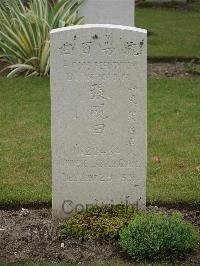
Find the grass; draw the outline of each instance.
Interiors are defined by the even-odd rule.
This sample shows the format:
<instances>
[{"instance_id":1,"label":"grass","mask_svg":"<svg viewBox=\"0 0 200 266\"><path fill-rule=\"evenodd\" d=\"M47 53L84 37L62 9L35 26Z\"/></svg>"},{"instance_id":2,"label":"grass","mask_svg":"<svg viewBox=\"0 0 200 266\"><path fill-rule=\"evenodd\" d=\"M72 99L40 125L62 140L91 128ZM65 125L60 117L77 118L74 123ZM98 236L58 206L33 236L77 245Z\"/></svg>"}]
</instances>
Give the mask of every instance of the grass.
<instances>
[{"instance_id":1,"label":"grass","mask_svg":"<svg viewBox=\"0 0 200 266\"><path fill-rule=\"evenodd\" d=\"M136 26L139 27L148 29L153 34L149 37L148 44L149 49L148 53L150 57L196 57L200 58L200 51L199 47L200 41L200 22L200 10L192 11L185 10L163 9L155 8L157 9L147 8L136 8Z\"/></svg>"},{"instance_id":2,"label":"grass","mask_svg":"<svg viewBox=\"0 0 200 266\"><path fill-rule=\"evenodd\" d=\"M191 79L183 80L151 80L149 84L149 88L148 131L148 198L150 201L173 202L200 202L200 144L200 115L199 117L200 108L199 101L200 79ZM161 159L161 164L155 164L151 158L158 155Z\"/></svg>"},{"instance_id":3,"label":"grass","mask_svg":"<svg viewBox=\"0 0 200 266\"><path fill-rule=\"evenodd\" d=\"M43 202L50 201L51 195L51 168L50 145L50 104L49 81L46 79L41 79L0 79L0 103L1 113L0 126L1 130L0 137L1 141L0 158L0 175L1 179L0 192L0 202L34 202L39 201Z\"/></svg>"},{"instance_id":4,"label":"grass","mask_svg":"<svg viewBox=\"0 0 200 266\"><path fill-rule=\"evenodd\" d=\"M200 203L200 167L199 152L200 148L198 145L200 137L199 133L200 119L199 113L200 109L199 102L199 96L200 84L199 79L169 79L153 80L149 80L148 99L148 201L153 202L162 202L175 203L179 202L192 203ZM0 154L0 204L16 203L47 202L51 202L51 168L50 135L50 102L49 83L48 79L41 79L37 78L25 79L21 78L13 79L0 78L0 137L1 141ZM161 160L161 164L156 164L152 158L157 155Z\"/></svg>"}]
</instances>

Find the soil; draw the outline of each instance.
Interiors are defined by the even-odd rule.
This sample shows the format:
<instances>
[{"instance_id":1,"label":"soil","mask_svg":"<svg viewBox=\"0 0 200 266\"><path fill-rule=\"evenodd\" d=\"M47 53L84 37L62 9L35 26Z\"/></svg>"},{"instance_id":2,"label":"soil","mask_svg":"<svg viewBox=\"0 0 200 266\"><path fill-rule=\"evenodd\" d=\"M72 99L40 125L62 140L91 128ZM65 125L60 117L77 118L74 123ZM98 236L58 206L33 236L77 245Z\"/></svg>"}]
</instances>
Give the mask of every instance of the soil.
<instances>
[{"instance_id":1,"label":"soil","mask_svg":"<svg viewBox=\"0 0 200 266\"><path fill-rule=\"evenodd\" d=\"M197 0L190 0L184 1L174 0L170 0L162 2L162 1L159 2L158 0L156 1L149 1L139 0L135 0L136 7L143 8L149 8L158 9L156 8L163 9L176 9L185 11L196 10L198 11L200 6L199 5L199 1Z\"/></svg>"},{"instance_id":2,"label":"soil","mask_svg":"<svg viewBox=\"0 0 200 266\"><path fill-rule=\"evenodd\" d=\"M192 73L192 70L191 72L185 67L185 63L184 62L168 63L163 63L159 62L161 63L149 63L148 66L148 75L149 77L158 78L187 78L200 76L200 72L199 74L195 72ZM199 64L193 64L193 67L200 68L199 66L200 66Z\"/></svg>"},{"instance_id":3,"label":"soil","mask_svg":"<svg viewBox=\"0 0 200 266\"><path fill-rule=\"evenodd\" d=\"M5 71L5 69L7 66L8 65L4 62L0 60L0 77L3 76L7 76L8 73L9 75L9 72L7 68Z\"/></svg>"},{"instance_id":4,"label":"soil","mask_svg":"<svg viewBox=\"0 0 200 266\"><path fill-rule=\"evenodd\" d=\"M117 242L113 241L106 241L94 240L82 241L67 237L61 236L59 229L59 223L52 220L50 208L34 209L22 209L18 210L0 210L0 262L39 261L44 261L48 262L53 261L61 261L76 262L82 264L97 261L110 261L114 263L116 261L131 263L131 265L136 265L133 261L120 251ZM190 210L182 209L181 212L185 220L190 222L200 229L200 208L198 207L195 209ZM185 265L200 265L200 247L195 253L187 257L184 261L178 262L178 264ZM178 210L176 209L169 209L165 207L149 206L148 210L161 211L167 213L171 213Z\"/></svg>"}]
</instances>

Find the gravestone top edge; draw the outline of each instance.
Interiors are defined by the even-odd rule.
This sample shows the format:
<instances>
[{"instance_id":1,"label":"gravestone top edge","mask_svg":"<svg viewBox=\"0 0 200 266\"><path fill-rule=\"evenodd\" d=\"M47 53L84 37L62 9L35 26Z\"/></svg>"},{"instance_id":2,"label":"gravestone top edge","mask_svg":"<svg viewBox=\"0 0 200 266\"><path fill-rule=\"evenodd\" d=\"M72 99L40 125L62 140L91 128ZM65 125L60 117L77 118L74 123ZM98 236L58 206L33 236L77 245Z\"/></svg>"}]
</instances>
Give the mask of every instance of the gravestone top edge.
<instances>
[{"instance_id":1,"label":"gravestone top edge","mask_svg":"<svg viewBox=\"0 0 200 266\"><path fill-rule=\"evenodd\" d=\"M70 31L80 29L101 29L99 28L114 29L125 30L130 31L137 32L145 34L147 34L147 30L135 27L119 25L109 24L86 24L82 25L77 25L64 27L56 29L51 30L50 33L51 35L59 32Z\"/></svg>"}]
</instances>

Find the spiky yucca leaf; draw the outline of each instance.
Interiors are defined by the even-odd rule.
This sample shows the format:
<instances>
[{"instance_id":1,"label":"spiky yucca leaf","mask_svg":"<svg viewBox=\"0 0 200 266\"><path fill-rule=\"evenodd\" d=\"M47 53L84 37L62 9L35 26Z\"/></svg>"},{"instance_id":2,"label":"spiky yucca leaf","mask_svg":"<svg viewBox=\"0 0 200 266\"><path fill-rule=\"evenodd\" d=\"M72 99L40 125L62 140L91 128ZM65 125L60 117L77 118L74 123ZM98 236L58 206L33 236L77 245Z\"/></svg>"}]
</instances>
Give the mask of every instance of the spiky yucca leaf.
<instances>
[{"instance_id":1,"label":"spiky yucca leaf","mask_svg":"<svg viewBox=\"0 0 200 266\"><path fill-rule=\"evenodd\" d=\"M49 55L50 51L49 33L51 29L72 25L80 24L83 20L83 17L79 18L77 16L77 12L84 0L79 1L77 0L59 0L54 4L50 5L48 0L30 0L28 7L25 7L22 0L4 0L6 4L0 4L0 58L6 62L10 71L8 75L9 77L23 74L26 76L45 76L49 75L50 65Z\"/></svg>"}]
</instances>

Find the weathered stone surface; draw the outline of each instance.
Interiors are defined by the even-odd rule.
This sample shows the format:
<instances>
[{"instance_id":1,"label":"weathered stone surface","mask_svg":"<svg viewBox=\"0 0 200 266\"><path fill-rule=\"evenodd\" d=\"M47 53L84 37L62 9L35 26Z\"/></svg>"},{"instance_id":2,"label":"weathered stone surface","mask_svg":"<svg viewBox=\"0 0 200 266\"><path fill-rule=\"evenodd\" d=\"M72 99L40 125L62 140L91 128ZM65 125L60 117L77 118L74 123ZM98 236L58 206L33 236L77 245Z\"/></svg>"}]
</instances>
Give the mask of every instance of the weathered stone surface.
<instances>
[{"instance_id":1,"label":"weathered stone surface","mask_svg":"<svg viewBox=\"0 0 200 266\"><path fill-rule=\"evenodd\" d=\"M82 209L91 204L114 204L123 203L134 204L141 208L145 207L146 197L146 139L147 131L146 127L147 119L147 57L146 30L129 27L108 25L85 25L81 26L74 26L51 31L51 88L52 110L52 146L53 190L53 211L56 216L63 217Z\"/></svg>"},{"instance_id":2,"label":"weathered stone surface","mask_svg":"<svg viewBox=\"0 0 200 266\"><path fill-rule=\"evenodd\" d=\"M79 13L81 16L85 16L85 23L90 24L112 24L119 25L134 26L134 11L135 1L133 0L85 0L83 4L80 9Z\"/></svg>"}]
</instances>

